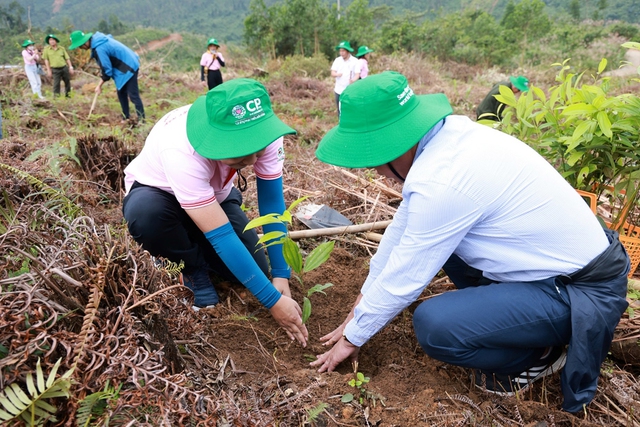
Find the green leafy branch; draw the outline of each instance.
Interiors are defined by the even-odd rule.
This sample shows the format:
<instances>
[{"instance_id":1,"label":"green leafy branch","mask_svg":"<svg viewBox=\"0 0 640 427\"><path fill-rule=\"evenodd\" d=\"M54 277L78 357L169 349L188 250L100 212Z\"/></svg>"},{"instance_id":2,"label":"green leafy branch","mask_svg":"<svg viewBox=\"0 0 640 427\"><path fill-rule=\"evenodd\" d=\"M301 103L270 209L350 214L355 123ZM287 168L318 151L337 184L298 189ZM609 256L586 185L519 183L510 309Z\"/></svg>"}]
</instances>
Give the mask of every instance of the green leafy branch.
<instances>
[{"instance_id":1,"label":"green leafy branch","mask_svg":"<svg viewBox=\"0 0 640 427\"><path fill-rule=\"evenodd\" d=\"M258 244L263 248L275 245L282 245L284 259L294 272L296 278L304 289L305 285L303 278L305 273L309 272L317 268L327 261L331 254L334 248L335 242L331 241L325 242L319 245L304 258L302 252L298 244L289 237L289 229L291 225L293 216L291 212L303 201L308 198L306 196L296 200L281 214L274 213L265 215L250 221L246 226L244 231L269 224L283 224L287 231L273 231L266 233L259 239ZM313 293L321 293L326 295L324 290L334 285L326 282L326 284L318 284L305 290L307 295L303 297L302 318L303 323L306 323L311 314L311 302L309 298Z\"/></svg>"}]
</instances>

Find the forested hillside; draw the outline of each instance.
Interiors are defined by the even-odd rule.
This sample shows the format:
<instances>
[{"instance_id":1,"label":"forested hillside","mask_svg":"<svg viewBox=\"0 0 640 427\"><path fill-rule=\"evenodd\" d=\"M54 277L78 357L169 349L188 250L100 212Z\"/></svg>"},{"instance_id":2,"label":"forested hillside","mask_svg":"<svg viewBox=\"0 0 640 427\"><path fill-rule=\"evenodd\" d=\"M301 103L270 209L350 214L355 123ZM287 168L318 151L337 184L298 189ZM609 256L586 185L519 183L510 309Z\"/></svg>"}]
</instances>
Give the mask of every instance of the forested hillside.
<instances>
[{"instance_id":1,"label":"forested hillside","mask_svg":"<svg viewBox=\"0 0 640 427\"><path fill-rule=\"evenodd\" d=\"M163 28L172 31L186 31L199 34L213 35L226 43L242 41L244 17L249 13L251 0L183 0L178 2L168 1L161 2L149 0L57 0L53 1L37 0L0 0L0 22L4 12L12 2L16 2L30 12L32 24L43 29L49 27L62 30L72 27L76 29L90 29L95 27L102 21L114 16L126 24L130 24ZM623 20L627 22L640 23L640 8L635 0L545 0L550 16L577 19L588 19ZM509 0L461 0L457 1L437 0L369 0L369 6L388 6L394 15L402 15L408 12L419 13L422 18L433 18L439 14L466 9L472 9L488 12L498 19L502 16ZM326 5L345 8L351 4L353 0L325 0ZM267 7L275 3L292 4L301 2L294 0L263 0Z\"/></svg>"}]
</instances>

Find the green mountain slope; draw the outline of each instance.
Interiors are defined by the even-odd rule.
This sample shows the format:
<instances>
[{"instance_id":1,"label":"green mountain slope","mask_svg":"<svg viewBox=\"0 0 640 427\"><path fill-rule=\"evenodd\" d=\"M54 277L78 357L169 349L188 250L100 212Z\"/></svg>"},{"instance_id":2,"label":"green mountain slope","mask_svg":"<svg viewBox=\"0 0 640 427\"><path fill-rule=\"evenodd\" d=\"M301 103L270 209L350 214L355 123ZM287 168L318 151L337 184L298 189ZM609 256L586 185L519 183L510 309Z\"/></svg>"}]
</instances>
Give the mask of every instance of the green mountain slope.
<instances>
[{"instance_id":1,"label":"green mountain slope","mask_svg":"<svg viewBox=\"0 0 640 427\"><path fill-rule=\"evenodd\" d=\"M99 22L115 15L124 23L155 27L171 31L183 31L215 37L226 43L242 41L244 19L249 9L250 0L192 0L170 1L142 0L0 0L0 7L7 7L12 1L16 1L29 11L33 25L44 29L50 27L62 30L71 28L87 30L95 29ZM408 11L422 14L426 17L435 16L439 11L446 12L468 8L485 10L500 18L509 0L370 0L370 6L389 5L395 14L402 14ZM581 18L591 18L597 13L599 17L609 20L621 20L634 23L640 23L640 9L636 0L580 0L578 4ZM572 0L545 0L550 15L559 17L567 16ZM352 0L330 0L330 3L346 7ZM274 4L278 0L264 0L267 6ZM599 11L604 1L607 7Z\"/></svg>"}]
</instances>

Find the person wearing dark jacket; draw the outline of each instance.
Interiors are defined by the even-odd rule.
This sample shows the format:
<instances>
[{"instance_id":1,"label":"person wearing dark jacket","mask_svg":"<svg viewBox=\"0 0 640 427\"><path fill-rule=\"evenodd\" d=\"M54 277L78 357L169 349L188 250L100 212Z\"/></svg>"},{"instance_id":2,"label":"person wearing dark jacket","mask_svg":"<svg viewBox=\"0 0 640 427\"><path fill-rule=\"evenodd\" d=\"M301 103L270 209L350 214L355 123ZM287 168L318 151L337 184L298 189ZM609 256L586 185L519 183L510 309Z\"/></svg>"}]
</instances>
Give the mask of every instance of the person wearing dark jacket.
<instances>
[{"instance_id":1,"label":"person wearing dark jacket","mask_svg":"<svg viewBox=\"0 0 640 427\"><path fill-rule=\"evenodd\" d=\"M505 86L511 89L514 94L528 91L529 87L529 80L523 76L513 77L515 76L510 76L509 81L503 81L494 85L490 91L476 109L477 120L484 120L501 121L504 114L504 104L497 100L495 96L500 94L500 87Z\"/></svg>"},{"instance_id":2,"label":"person wearing dark jacket","mask_svg":"<svg viewBox=\"0 0 640 427\"><path fill-rule=\"evenodd\" d=\"M139 60L138 55L132 50L117 40L113 39L111 35L106 35L100 32L86 34L81 31L73 31L70 36L71 41L70 50L78 48L91 49L91 58L95 59L102 71L102 79L94 91L100 93L103 84L110 79L113 79L116 86L119 101L121 105L124 120L130 120L129 99L134 104L139 121L143 121L145 117L143 104L139 94L138 82Z\"/></svg>"}]
</instances>

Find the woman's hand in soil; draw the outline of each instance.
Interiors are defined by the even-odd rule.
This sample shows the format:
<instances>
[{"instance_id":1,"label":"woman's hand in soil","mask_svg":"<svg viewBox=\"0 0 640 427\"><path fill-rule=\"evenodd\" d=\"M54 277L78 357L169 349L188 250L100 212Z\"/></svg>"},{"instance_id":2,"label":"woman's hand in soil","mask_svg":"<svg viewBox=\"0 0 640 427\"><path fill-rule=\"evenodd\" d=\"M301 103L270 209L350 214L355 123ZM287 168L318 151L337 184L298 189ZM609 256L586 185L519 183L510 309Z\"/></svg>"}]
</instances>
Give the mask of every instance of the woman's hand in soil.
<instances>
[{"instance_id":1,"label":"woman's hand in soil","mask_svg":"<svg viewBox=\"0 0 640 427\"><path fill-rule=\"evenodd\" d=\"M308 332L306 327L302 322L302 311L298 303L286 295L282 295L276 304L270 308L270 312L279 325L283 327L289 337L298 341L305 347L308 339Z\"/></svg>"},{"instance_id":2,"label":"woman's hand in soil","mask_svg":"<svg viewBox=\"0 0 640 427\"><path fill-rule=\"evenodd\" d=\"M315 367L319 367L318 372L331 372L343 361L349 358L351 362L357 361L360 348L348 342L346 339L342 338L332 347L332 349L318 356L316 361L310 363L310 366Z\"/></svg>"},{"instance_id":3,"label":"woman's hand in soil","mask_svg":"<svg viewBox=\"0 0 640 427\"><path fill-rule=\"evenodd\" d=\"M273 278L272 282L274 287L278 290L281 294L291 298L291 293L288 279L284 278Z\"/></svg>"}]
</instances>

